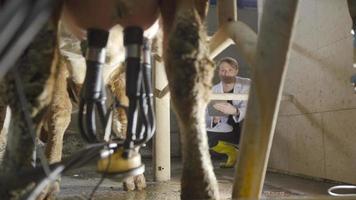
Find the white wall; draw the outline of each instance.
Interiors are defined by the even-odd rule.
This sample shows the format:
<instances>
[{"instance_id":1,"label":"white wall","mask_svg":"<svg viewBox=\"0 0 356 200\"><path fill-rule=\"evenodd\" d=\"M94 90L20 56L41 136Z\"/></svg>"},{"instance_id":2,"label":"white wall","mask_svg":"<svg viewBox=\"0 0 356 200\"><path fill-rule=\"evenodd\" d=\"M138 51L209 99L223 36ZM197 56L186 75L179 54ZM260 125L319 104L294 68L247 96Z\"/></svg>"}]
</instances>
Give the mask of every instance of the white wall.
<instances>
[{"instance_id":1,"label":"white wall","mask_svg":"<svg viewBox=\"0 0 356 200\"><path fill-rule=\"evenodd\" d=\"M294 39L292 43L292 51L289 60L287 75L283 93L288 96L287 100L282 101L268 167L278 170L350 183L356 183L356 97L350 83L350 77L356 71L352 66L352 54L351 19L348 13L346 0L299 0L298 18L296 22Z\"/></svg>"}]
</instances>

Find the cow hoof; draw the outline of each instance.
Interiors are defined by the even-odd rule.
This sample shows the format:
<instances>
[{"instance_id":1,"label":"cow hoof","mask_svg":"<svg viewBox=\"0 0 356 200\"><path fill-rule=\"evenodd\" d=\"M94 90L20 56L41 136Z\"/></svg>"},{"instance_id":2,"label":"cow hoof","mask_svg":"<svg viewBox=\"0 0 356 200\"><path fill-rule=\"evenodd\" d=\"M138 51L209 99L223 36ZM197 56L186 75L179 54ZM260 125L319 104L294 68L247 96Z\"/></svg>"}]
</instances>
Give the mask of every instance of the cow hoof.
<instances>
[{"instance_id":1,"label":"cow hoof","mask_svg":"<svg viewBox=\"0 0 356 200\"><path fill-rule=\"evenodd\" d=\"M60 189L60 185L59 181L57 181L55 182L49 186L46 187L40 194L37 198L37 200L52 200L56 199L56 195L59 193Z\"/></svg>"},{"instance_id":2,"label":"cow hoof","mask_svg":"<svg viewBox=\"0 0 356 200\"><path fill-rule=\"evenodd\" d=\"M142 189L146 188L146 182L145 178L143 174L138 175L133 177L130 177L124 180L123 185L123 189L126 191L132 191L136 189L137 190L144 190Z\"/></svg>"},{"instance_id":3,"label":"cow hoof","mask_svg":"<svg viewBox=\"0 0 356 200\"><path fill-rule=\"evenodd\" d=\"M134 177L130 177L126 179L123 181L123 187L124 191L131 191L135 190L135 186Z\"/></svg>"},{"instance_id":4,"label":"cow hoof","mask_svg":"<svg viewBox=\"0 0 356 200\"><path fill-rule=\"evenodd\" d=\"M144 190L142 189L146 188L146 183L145 176L142 174L138 175L134 177L134 182L137 190Z\"/></svg>"}]
</instances>

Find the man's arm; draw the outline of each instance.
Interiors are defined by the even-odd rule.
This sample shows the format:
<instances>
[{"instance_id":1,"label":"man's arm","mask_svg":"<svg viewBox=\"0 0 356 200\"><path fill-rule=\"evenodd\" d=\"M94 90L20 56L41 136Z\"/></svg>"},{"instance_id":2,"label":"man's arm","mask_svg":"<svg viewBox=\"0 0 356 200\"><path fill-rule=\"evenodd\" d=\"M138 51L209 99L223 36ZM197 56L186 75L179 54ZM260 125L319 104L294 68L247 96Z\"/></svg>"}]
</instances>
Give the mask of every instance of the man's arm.
<instances>
[{"instance_id":1,"label":"man's arm","mask_svg":"<svg viewBox=\"0 0 356 200\"><path fill-rule=\"evenodd\" d=\"M205 114L205 118L206 126L207 128L211 128L212 121L212 117L210 115L209 117L208 110L209 109L206 109Z\"/></svg>"},{"instance_id":2,"label":"man's arm","mask_svg":"<svg viewBox=\"0 0 356 200\"><path fill-rule=\"evenodd\" d=\"M233 119L236 120L234 121L238 123L242 121L245 117L247 105L247 101L242 101L241 103L235 106L235 107L237 110L237 114L233 116Z\"/></svg>"},{"instance_id":3,"label":"man's arm","mask_svg":"<svg viewBox=\"0 0 356 200\"><path fill-rule=\"evenodd\" d=\"M238 115L234 116L234 120L239 123L240 122L244 119L246 114L247 106L248 101L246 100L242 101L241 101L236 105L234 105L239 112L238 111ZM251 80L247 78L240 78L240 83L242 84L241 91L237 91L237 93L242 93L247 94L245 93L249 94L250 84L251 86Z\"/></svg>"}]
</instances>

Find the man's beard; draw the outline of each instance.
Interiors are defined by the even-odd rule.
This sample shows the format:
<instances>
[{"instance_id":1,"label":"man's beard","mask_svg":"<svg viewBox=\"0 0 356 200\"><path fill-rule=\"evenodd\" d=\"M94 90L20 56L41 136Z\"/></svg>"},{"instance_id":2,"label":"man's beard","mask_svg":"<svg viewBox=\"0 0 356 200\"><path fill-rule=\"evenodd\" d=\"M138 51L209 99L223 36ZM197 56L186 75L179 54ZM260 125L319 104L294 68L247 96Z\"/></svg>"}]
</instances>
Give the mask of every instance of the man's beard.
<instances>
[{"instance_id":1,"label":"man's beard","mask_svg":"<svg viewBox=\"0 0 356 200\"><path fill-rule=\"evenodd\" d=\"M233 83L234 83L236 79L235 76L220 76L220 78L223 83L228 83L226 84Z\"/></svg>"}]
</instances>

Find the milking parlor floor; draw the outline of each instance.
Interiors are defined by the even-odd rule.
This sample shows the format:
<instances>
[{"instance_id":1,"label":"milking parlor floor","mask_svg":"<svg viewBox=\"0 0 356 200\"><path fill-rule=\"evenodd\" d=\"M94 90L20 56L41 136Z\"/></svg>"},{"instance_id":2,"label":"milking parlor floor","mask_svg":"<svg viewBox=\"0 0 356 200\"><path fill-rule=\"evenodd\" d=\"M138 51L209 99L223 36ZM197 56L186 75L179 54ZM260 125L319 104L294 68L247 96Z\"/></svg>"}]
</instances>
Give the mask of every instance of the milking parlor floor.
<instances>
[{"instance_id":1,"label":"milking parlor floor","mask_svg":"<svg viewBox=\"0 0 356 200\"><path fill-rule=\"evenodd\" d=\"M105 180L98 189L94 196L94 199L101 199L109 200L113 199L152 200L171 200L180 199L180 186L181 162L179 158L172 158L172 180L160 183L153 181L152 163L150 159L145 159L146 170L145 174L147 179L147 187L144 191L125 192L122 187L122 183L109 179ZM319 180L315 180L308 178L304 178L268 171L264 185L262 199L335 199L327 195L327 189L336 184ZM88 199L89 195L102 176L95 172L95 162L80 169L74 170L69 172L62 177L61 191L57 199ZM231 199L231 194L234 169L225 169L219 168L219 160L214 160L214 167L219 183L220 192L222 199Z\"/></svg>"}]
</instances>

